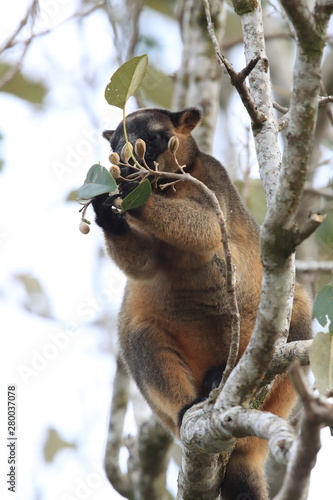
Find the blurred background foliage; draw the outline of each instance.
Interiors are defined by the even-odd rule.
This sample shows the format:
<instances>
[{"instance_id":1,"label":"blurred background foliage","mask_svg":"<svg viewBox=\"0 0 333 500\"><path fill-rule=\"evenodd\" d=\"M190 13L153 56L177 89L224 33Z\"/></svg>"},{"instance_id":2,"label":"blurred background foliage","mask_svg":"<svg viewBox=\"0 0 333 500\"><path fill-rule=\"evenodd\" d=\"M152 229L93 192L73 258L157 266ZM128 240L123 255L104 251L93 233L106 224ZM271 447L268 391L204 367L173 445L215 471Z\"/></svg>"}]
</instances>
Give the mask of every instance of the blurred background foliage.
<instances>
[{"instance_id":1,"label":"blurred background foliage","mask_svg":"<svg viewBox=\"0 0 333 500\"><path fill-rule=\"evenodd\" d=\"M198 74L192 87L189 75L180 77L185 50L191 58L191 47L186 47L187 31L203 24L203 14L194 11L188 0L112 0L108 1L80 0L75 1L25 1L9 19L10 30L2 30L0 53L0 96L4 104L8 95L7 115L2 114L0 137L0 181L6 169L15 169L6 147L12 129L6 127L6 121L16 121L18 149L23 135L31 145L31 151L24 151L24 166L32 171L31 177L43 190L44 174L33 169L38 157L50 149L49 166L70 143L72 154L82 138L81 121L86 130L101 131L106 128L100 117L113 114L104 101L104 88L115 69L129 58L146 52L149 57L150 67L141 91L132 103L132 108L150 106L173 108L180 90L186 94L188 105L206 107L194 85L201 78L205 86L211 80L199 61L194 61ZM226 167L245 201L259 223L263 221L266 211L265 196L259 176L249 120L226 74L219 69L207 38L203 50L219 75L217 99L211 105L216 108L216 117L213 151ZM320 108L313 158L297 222L302 222L313 212L327 213L326 220L311 238L298 249L297 258L306 262L333 262L333 127L332 104ZM281 106L289 107L295 47L292 31L277 1L263 1L267 47L274 97ZM12 279L20 289L16 303L31 314L63 323L64 317L56 311L53 288L42 271L20 263L15 271L10 270ZM56 184L56 193L52 199L54 203L69 205L72 212L78 211L73 204L76 186L81 184L90 165L102 157L106 162L107 144L102 151L99 143L90 156L81 154L78 171L57 184L50 167L46 190ZM244 66L240 21L227 1L224 6L221 50L238 71ZM59 451L68 448L76 451L75 439L65 439L51 425L45 430L43 451L46 462L52 462ZM324 56L322 78L322 96L331 95L333 91L333 30L331 25ZM331 280L330 272L302 272L298 274L312 295ZM102 249L102 239L98 233L94 250L96 259L94 266L95 291L101 287L102 268L107 264ZM100 308L95 323L106 330L115 324L115 312L109 313L107 305ZM30 105L35 120L33 128L20 128L20 101L22 110ZM111 341L103 338L103 349L115 352ZM4 226L9 216L2 211L0 224ZM67 160L66 168L70 174L75 169ZM0 286L0 297L7 295L4 287ZM57 114L64 125L59 127L59 120L52 121ZM5 226L0 238L8 232ZM79 134L70 136L75 128ZM85 268L90 267L91 262L85 262ZM280 144L283 150L283 133ZM114 118L114 126L120 118ZM6 7L2 6L4 18ZM194 19L188 20L192 12ZM73 110L79 114L74 118ZM50 258L57 260L56 254Z\"/></svg>"}]
</instances>

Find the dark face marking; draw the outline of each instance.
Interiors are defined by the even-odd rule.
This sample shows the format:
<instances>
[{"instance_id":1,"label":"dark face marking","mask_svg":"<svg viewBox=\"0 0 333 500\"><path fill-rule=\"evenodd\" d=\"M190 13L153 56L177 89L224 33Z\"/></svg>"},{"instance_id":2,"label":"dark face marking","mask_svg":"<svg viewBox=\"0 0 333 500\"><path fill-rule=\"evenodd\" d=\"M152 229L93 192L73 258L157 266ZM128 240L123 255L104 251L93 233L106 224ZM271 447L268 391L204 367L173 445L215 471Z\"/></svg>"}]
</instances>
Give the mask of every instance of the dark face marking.
<instances>
[{"instance_id":1,"label":"dark face marking","mask_svg":"<svg viewBox=\"0 0 333 500\"><path fill-rule=\"evenodd\" d=\"M168 111L152 109L153 110L146 109L146 110L134 112L127 117L126 124L128 139L134 148L136 140L139 138L144 140L146 144L146 153L145 157L146 161L152 169L154 165L153 162L158 161L158 157L167 150L169 140L174 134L172 123L168 115ZM121 122L113 134L110 142L112 150L120 155L120 153L125 143L125 139L123 129L123 123Z\"/></svg>"}]
</instances>

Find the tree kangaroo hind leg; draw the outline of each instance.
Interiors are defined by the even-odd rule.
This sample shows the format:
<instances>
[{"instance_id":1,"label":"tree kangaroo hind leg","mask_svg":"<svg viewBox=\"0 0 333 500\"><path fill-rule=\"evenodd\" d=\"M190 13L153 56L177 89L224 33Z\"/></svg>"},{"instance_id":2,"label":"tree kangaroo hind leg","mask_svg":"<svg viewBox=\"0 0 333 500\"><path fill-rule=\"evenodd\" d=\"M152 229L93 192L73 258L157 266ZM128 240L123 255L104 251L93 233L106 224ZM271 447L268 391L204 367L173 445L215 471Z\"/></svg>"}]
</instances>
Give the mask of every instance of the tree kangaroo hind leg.
<instances>
[{"instance_id":1,"label":"tree kangaroo hind leg","mask_svg":"<svg viewBox=\"0 0 333 500\"><path fill-rule=\"evenodd\" d=\"M198 390L189 367L182 356L181 350L173 338L167 333L160 330L153 326L147 326L138 330L126 334L120 333L120 343L123 357L137 385L144 396L165 427L175 435L179 435L178 422L178 414L184 406L191 403L198 396Z\"/></svg>"}]
</instances>

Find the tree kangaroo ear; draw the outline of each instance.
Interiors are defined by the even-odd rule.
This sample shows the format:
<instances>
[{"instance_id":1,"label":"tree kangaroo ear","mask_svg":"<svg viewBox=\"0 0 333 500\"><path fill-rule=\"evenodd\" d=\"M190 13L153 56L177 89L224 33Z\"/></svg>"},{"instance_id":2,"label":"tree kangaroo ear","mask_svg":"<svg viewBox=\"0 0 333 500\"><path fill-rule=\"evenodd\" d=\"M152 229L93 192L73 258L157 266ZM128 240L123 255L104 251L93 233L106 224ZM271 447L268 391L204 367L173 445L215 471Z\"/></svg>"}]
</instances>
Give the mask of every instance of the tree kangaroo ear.
<instances>
[{"instance_id":1,"label":"tree kangaroo ear","mask_svg":"<svg viewBox=\"0 0 333 500\"><path fill-rule=\"evenodd\" d=\"M171 113L171 120L177 132L184 134L189 134L197 125L201 119L201 112L196 108L187 108L184 110L179 112Z\"/></svg>"},{"instance_id":2,"label":"tree kangaroo ear","mask_svg":"<svg viewBox=\"0 0 333 500\"><path fill-rule=\"evenodd\" d=\"M110 143L113 133L114 135L115 130L105 130L104 132L103 130L102 136L108 140Z\"/></svg>"}]
</instances>

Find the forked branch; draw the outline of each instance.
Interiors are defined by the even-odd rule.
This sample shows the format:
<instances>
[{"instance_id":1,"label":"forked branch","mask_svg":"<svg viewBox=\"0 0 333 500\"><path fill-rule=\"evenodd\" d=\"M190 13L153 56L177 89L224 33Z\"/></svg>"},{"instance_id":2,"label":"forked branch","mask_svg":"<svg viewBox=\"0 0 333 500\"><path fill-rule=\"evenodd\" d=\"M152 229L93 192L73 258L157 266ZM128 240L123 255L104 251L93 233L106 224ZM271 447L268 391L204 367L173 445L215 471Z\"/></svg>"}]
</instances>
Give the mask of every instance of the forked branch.
<instances>
[{"instance_id":1,"label":"forked branch","mask_svg":"<svg viewBox=\"0 0 333 500\"><path fill-rule=\"evenodd\" d=\"M231 64L221 52L217 38L214 31L214 26L212 22L208 0L203 0L207 22L208 31L214 46L217 59L222 67L227 71L230 77L231 84L235 87L252 121L253 127L257 128L261 127L262 123L268 118L263 114L258 111L250 92L245 82L245 81L260 59L260 56L254 57L240 73L236 72L233 68Z\"/></svg>"}]
</instances>

